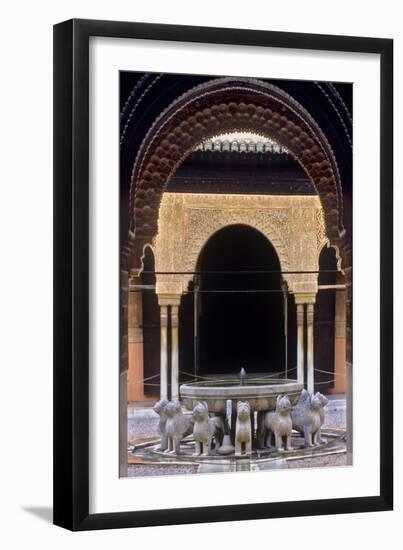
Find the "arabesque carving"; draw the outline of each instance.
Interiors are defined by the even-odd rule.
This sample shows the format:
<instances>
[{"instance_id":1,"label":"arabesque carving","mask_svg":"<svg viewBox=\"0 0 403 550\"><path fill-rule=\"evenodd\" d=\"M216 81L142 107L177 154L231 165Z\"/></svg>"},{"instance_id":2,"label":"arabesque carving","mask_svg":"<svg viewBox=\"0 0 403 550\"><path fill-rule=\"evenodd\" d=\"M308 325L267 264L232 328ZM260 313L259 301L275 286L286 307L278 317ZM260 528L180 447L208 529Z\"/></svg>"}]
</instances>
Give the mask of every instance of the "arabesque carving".
<instances>
[{"instance_id":1,"label":"arabesque carving","mask_svg":"<svg viewBox=\"0 0 403 550\"><path fill-rule=\"evenodd\" d=\"M159 214L159 231L154 243L157 278L157 294L185 292L197 268L198 258L208 240L219 230L230 225L243 224L254 228L262 233L272 244L278 256L283 276L291 292L316 294L317 288L317 275L313 273L290 273L301 271L317 271L319 267L318 259L320 251L327 238L324 232L323 214L319 198L314 196L213 195L190 193L164 193Z\"/></svg>"}]
</instances>

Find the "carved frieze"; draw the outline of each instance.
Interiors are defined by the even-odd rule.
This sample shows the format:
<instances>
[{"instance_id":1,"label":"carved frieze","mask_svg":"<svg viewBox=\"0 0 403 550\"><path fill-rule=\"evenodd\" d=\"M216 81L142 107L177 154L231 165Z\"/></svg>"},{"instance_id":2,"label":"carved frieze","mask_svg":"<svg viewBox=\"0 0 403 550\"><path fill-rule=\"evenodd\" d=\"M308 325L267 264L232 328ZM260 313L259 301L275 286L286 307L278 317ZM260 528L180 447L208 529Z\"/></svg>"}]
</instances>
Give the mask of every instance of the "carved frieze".
<instances>
[{"instance_id":1,"label":"carved frieze","mask_svg":"<svg viewBox=\"0 0 403 550\"><path fill-rule=\"evenodd\" d=\"M197 268L197 261L204 246L211 236L219 230L230 225L243 224L254 228L266 236L276 251L285 280L291 292L317 294L317 273L297 273L303 271L314 272L318 271L318 259L320 251L327 239L324 229L323 214L319 198L315 196L279 196L229 195L164 193L160 207L158 225L159 229L154 245L157 276L157 293L185 291Z\"/></svg>"}]
</instances>

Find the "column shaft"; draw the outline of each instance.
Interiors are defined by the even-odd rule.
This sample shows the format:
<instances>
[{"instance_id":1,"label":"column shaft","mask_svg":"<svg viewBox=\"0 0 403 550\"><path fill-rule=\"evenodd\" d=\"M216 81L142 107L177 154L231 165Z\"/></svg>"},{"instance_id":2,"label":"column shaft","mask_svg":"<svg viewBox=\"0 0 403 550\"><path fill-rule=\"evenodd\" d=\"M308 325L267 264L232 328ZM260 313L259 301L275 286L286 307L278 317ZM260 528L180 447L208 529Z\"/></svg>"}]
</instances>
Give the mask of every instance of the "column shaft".
<instances>
[{"instance_id":1,"label":"column shaft","mask_svg":"<svg viewBox=\"0 0 403 550\"><path fill-rule=\"evenodd\" d=\"M286 285L282 285L283 295L283 304L284 326L284 351L285 377L288 378L288 293Z\"/></svg>"},{"instance_id":2,"label":"column shaft","mask_svg":"<svg viewBox=\"0 0 403 550\"><path fill-rule=\"evenodd\" d=\"M304 383L304 304L297 304L297 381Z\"/></svg>"},{"instance_id":3,"label":"column shaft","mask_svg":"<svg viewBox=\"0 0 403 550\"><path fill-rule=\"evenodd\" d=\"M162 305L160 308L161 334L160 351L160 399L168 399L168 336L167 332L168 318L168 310L167 306Z\"/></svg>"},{"instance_id":4,"label":"column shaft","mask_svg":"<svg viewBox=\"0 0 403 550\"><path fill-rule=\"evenodd\" d=\"M307 388L309 392L314 393L314 328L313 324L314 314L314 304L310 303L307 306Z\"/></svg>"},{"instance_id":5,"label":"column shaft","mask_svg":"<svg viewBox=\"0 0 403 550\"><path fill-rule=\"evenodd\" d=\"M178 330L178 306L172 304L171 309L171 326L172 334L171 365L171 400L179 400L179 353Z\"/></svg>"},{"instance_id":6,"label":"column shaft","mask_svg":"<svg viewBox=\"0 0 403 550\"><path fill-rule=\"evenodd\" d=\"M334 386L330 393L345 393L346 389L346 296L344 291L335 291L335 342L334 365L334 371L335 375Z\"/></svg>"},{"instance_id":7,"label":"column shaft","mask_svg":"<svg viewBox=\"0 0 403 550\"><path fill-rule=\"evenodd\" d=\"M143 349L143 334L142 291L133 290L129 291L128 316L128 363L129 367L128 372L128 401L145 401L147 399L144 393L144 384L143 380L145 377L144 372ZM141 284L140 278L132 278L131 284Z\"/></svg>"}]
</instances>

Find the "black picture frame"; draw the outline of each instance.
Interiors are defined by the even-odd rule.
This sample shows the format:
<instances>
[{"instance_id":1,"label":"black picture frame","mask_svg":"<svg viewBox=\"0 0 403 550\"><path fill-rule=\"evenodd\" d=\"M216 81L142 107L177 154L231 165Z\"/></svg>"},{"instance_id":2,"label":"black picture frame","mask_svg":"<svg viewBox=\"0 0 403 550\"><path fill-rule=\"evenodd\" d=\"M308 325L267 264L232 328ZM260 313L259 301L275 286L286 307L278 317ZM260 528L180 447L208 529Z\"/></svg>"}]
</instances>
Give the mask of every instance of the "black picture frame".
<instances>
[{"instance_id":1,"label":"black picture frame","mask_svg":"<svg viewBox=\"0 0 403 550\"><path fill-rule=\"evenodd\" d=\"M54 25L54 524L73 530L83 530L239 520L391 510L393 504L393 234L393 39L369 38L231 29L74 19ZM93 36L271 47L380 54L381 64L380 185L381 242L380 349L381 374L380 385L380 494L367 497L220 506L95 514L89 514L89 208L89 38Z\"/></svg>"}]
</instances>

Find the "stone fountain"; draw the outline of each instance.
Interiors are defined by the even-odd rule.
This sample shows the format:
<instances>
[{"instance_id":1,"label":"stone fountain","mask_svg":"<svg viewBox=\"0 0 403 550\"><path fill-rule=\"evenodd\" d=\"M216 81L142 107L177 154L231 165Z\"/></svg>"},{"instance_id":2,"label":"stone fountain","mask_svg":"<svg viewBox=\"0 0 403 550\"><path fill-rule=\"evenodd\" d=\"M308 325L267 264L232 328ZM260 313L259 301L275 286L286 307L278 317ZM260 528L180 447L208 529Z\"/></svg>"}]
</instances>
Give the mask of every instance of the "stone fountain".
<instances>
[{"instance_id":1,"label":"stone fountain","mask_svg":"<svg viewBox=\"0 0 403 550\"><path fill-rule=\"evenodd\" d=\"M163 464L196 464L199 472L236 471L252 471L289 466L287 461L305 457L335 454L345 452L345 446L338 433L324 432L325 439L321 431L324 421L324 409L328 400L320 393L313 395L304 388L302 383L295 380L266 377L248 376L245 369L241 369L238 378L188 383L180 385L180 400L167 401L163 399L154 406L154 411L160 418L158 429L161 440L143 444L132 451L143 461L155 461L155 456Z\"/></svg>"},{"instance_id":2,"label":"stone fountain","mask_svg":"<svg viewBox=\"0 0 403 550\"><path fill-rule=\"evenodd\" d=\"M229 455L235 452L235 446L237 438L236 431L237 427L240 423L239 416L239 404L246 403L250 414L250 426L251 438L250 445L246 444L246 449L256 448L259 444L257 434L261 433L263 420L265 414L276 409L278 397L286 393L292 406L296 405L303 389L303 383L290 379L254 378L248 378L245 368L241 368L238 379L195 382L180 385L180 395L182 402L187 409L191 411L201 402L205 402L210 415L216 415L223 418L226 429L222 448L217 450L218 454ZM238 457L243 453L237 452Z\"/></svg>"}]
</instances>

